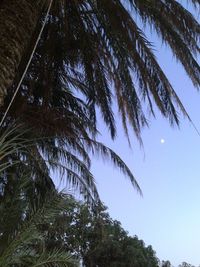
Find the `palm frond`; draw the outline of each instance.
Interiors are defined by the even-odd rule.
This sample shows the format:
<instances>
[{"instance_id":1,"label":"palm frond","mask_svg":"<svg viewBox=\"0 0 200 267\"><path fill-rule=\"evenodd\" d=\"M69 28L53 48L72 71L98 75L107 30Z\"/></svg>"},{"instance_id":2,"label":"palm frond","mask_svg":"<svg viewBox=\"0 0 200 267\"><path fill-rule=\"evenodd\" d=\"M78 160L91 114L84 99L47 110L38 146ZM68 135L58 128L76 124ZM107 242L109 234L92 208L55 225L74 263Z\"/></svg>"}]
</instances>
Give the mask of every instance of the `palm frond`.
<instances>
[{"instance_id":1,"label":"palm frond","mask_svg":"<svg viewBox=\"0 0 200 267\"><path fill-rule=\"evenodd\" d=\"M45 249L44 244L45 231L40 227L45 224L51 224L63 212L67 209L68 196L62 193L61 194L49 192L49 196L44 200L46 201L35 200L35 205L28 207L26 199L26 206L20 206L16 204L20 201L23 204L23 194L18 200L18 196L14 194L14 201L9 203L15 212L12 215L13 218L12 223L17 222L17 225L14 224L15 231L11 231L13 226L10 229L11 224L6 225L5 223L1 225L0 232L1 232L0 239L1 248L0 251L0 264L5 267L14 265L17 266L33 266L56 266L56 261L59 266L77 266L78 263L74 260L70 254L62 250L49 251ZM7 213L12 210L7 209L4 202L0 203L1 216L5 219ZM22 218L16 216L16 209L20 209L21 214L23 214ZM25 188L21 185L19 180L18 184L23 192ZM54 261L54 265L52 265Z\"/></svg>"},{"instance_id":2,"label":"palm frond","mask_svg":"<svg viewBox=\"0 0 200 267\"><path fill-rule=\"evenodd\" d=\"M31 267L67 267L77 267L79 266L78 261L74 261L76 260L72 257L72 255L64 251L59 250L55 250L50 253L42 253L35 262L35 263L32 264Z\"/></svg>"},{"instance_id":3,"label":"palm frond","mask_svg":"<svg viewBox=\"0 0 200 267\"><path fill-rule=\"evenodd\" d=\"M94 155L99 155L103 158L107 159L108 160L117 168L119 168L120 172L121 170L123 174L129 178L134 188L142 195L142 191L141 191L140 187L131 171L121 158L117 155L114 151L103 144L99 142L92 140L86 140L88 148Z\"/></svg>"},{"instance_id":4,"label":"palm frond","mask_svg":"<svg viewBox=\"0 0 200 267\"><path fill-rule=\"evenodd\" d=\"M128 137L128 129L127 125L131 125L136 135L140 140L141 128L148 124L143 103L145 101L152 115L155 116L153 106L154 102L163 115L169 119L170 123L179 123L177 108L188 117L188 115L170 83L155 58L151 43L147 39L144 32L138 26L135 18L138 14L143 22L151 26L159 35L163 41L170 46L174 54L184 67L195 86L199 86L200 69L195 57L199 50L199 24L188 10L176 1L158 1L150 0L140 1L128 0L133 8L131 13L121 1L94 1L90 0L78 2L71 1L54 2L51 11L51 15L44 30L44 34L41 39L39 45L16 102L18 103L23 100L24 105L13 106L13 117L22 112L22 106L24 106L23 113L29 114L26 123L36 120L43 123L43 129L51 127L50 123L44 122L44 118L34 116L30 111L36 111L41 114L49 112L57 123L57 129L63 129L63 121L59 121L69 110L74 112L85 119L85 113L93 124L93 133L95 133L96 125L96 107L100 108L102 116L111 133L113 139L116 135L115 117L112 110L112 102L117 101L125 132ZM78 91L78 95L84 96L81 104L85 103L84 112L77 97L70 92ZM73 127L69 127L68 132L73 131Z\"/></svg>"},{"instance_id":5,"label":"palm frond","mask_svg":"<svg viewBox=\"0 0 200 267\"><path fill-rule=\"evenodd\" d=\"M174 54L178 61L180 61L185 69L188 75L191 79L194 85L195 86L199 87L200 83L200 69L199 65L193 56L199 54L200 49L199 45L200 31L200 27L199 23L195 20L194 16L177 1L170 0L168 1L151 1L151 5L148 1L131 1L136 11L141 17L143 22L151 25L152 30L155 30L164 42L169 45L173 54Z\"/></svg>"},{"instance_id":6,"label":"palm frond","mask_svg":"<svg viewBox=\"0 0 200 267\"><path fill-rule=\"evenodd\" d=\"M56 142L53 137L49 138L35 138L31 130L27 131L22 131L23 127L14 127L5 131L2 135L2 138L0 144L0 153L2 160L0 168L4 177L5 184L4 187L9 187L9 182L7 178L11 169L15 170L15 174L18 178L23 173L28 173L33 181L35 188L35 194L43 198L50 191L52 194L55 189L51 176L53 174L49 171L60 170L60 179L64 178L66 181L77 193L80 192L88 202L92 203L97 200L99 200L99 196L96 187L94 179L90 171L90 159L88 153L85 149L83 144L80 139L76 140L76 138L69 138L69 142L58 138ZM89 139L88 135L85 136Z\"/></svg>"}]
</instances>

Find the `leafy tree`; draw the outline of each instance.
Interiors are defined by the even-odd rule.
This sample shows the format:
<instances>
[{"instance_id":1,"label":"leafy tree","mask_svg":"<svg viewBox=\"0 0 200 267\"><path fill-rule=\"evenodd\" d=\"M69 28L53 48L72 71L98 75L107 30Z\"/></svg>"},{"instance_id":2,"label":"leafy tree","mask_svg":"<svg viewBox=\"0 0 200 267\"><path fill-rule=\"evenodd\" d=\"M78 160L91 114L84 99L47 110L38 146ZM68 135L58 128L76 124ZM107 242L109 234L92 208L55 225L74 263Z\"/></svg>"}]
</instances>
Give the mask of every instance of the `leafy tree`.
<instances>
[{"instance_id":1,"label":"leafy tree","mask_svg":"<svg viewBox=\"0 0 200 267\"><path fill-rule=\"evenodd\" d=\"M158 267L158 260L151 246L146 247L143 241L138 239L137 237L130 237L126 231L121 226L120 222L111 219L105 208L101 206L96 207L95 211L89 210L87 206L74 202L65 214L62 215L48 231L50 234L47 239L47 243L54 247L54 243L59 243L60 246L65 248L81 258L85 267L97 267L95 266L103 267L123 267L121 266L130 267L141 267L145 266L154 267Z\"/></svg>"}]
</instances>

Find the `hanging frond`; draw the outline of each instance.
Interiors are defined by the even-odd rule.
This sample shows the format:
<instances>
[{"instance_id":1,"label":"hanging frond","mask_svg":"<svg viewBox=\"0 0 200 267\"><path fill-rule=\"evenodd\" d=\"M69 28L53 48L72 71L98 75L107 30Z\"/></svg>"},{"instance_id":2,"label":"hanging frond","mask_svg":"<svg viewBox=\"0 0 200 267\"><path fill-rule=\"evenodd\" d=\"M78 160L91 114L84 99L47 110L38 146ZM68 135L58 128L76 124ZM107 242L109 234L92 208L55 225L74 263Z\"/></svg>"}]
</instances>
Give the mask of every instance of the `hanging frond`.
<instances>
[{"instance_id":1,"label":"hanging frond","mask_svg":"<svg viewBox=\"0 0 200 267\"><path fill-rule=\"evenodd\" d=\"M2 178L3 189L10 187L9 176L14 174L16 180L23 173L27 173L31 178L35 186L35 196L42 198L47 194L54 192L55 187L52 181L51 171L60 169L60 179L65 179L66 181L72 188L77 190L77 193L81 193L90 204L97 200L99 201L99 197L93 176L90 172L90 158L82 143L73 139L77 136L70 138L68 143L59 138L55 142L55 137L47 138L42 137L38 138L38 134L34 135L31 130L27 131L21 126L14 126L11 128L5 129L1 129L2 134L0 137L0 157L1 155L0 167ZM70 149L75 152L74 153L70 152Z\"/></svg>"},{"instance_id":2,"label":"hanging frond","mask_svg":"<svg viewBox=\"0 0 200 267\"><path fill-rule=\"evenodd\" d=\"M156 31L161 39L170 47L172 52L176 56L177 60L181 62L191 80L196 87L200 87L200 67L197 61L195 60L194 55L199 54L200 50L199 44L200 32L200 26L191 13L186 9L177 1L170 0L164 1L151 1L151 5L148 1L136 1L131 1L136 11L141 17L143 22L151 25L152 30Z\"/></svg>"},{"instance_id":3,"label":"hanging frond","mask_svg":"<svg viewBox=\"0 0 200 267\"><path fill-rule=\"evenodd\" d=\"M130 124L139 140L142 126L148 125L143 102L147 104L152 115L154 115L154 102L164 116L173 124L179 124L177 109L189 117L176 93L155 58L151 43L137 24L136 16L140 15L141 23L148 24L171 49L173 53L182 64L195 86L199 86L200 69L195 57L199 52L199 24L190 12L177 1L146 0L142 1L128 0L132 9L128 11L128 5L122 4L121 0L99 1L87 0L78 2L71 0L70 1L54 2L51 11L51 15L48 21L24 83L21 89L24 103L29 103L25 110L30 110L30 106L35 108L41 106L49 109L53 114L56 107L59 111L60 118L69 109L76 110L76 103L77 94L70 98L68 93L77 91L87 105L88 115L92 123L96 126L96 106L100 109L103 118L110 131L112 139L116 136L115 118L112 108L113 99L117 103L126 135ZM18 104L12 112L21 112ZM19 103L21 99L19 95L15 103ZM74 99L69 106L69 99ZM189 1L195 4L199 1Z\"/></svg>"},{"instance_id":4,"label":"hanging frond","mask_svg":"<svg viewBox=\"0 0 200 267\"><path fill-rule=\"evenodd\" d=\"M103 144L99 142L91 140L87 140L87 144L86 144L91 151L94 155L98 154L103 158L110 161L114 166L120 170L123 174L129 178L134 188L142 195L142 191L141 191L140 187L131 171L128 167L116 153L112 150Z\"/></svg>"}]
</instances>

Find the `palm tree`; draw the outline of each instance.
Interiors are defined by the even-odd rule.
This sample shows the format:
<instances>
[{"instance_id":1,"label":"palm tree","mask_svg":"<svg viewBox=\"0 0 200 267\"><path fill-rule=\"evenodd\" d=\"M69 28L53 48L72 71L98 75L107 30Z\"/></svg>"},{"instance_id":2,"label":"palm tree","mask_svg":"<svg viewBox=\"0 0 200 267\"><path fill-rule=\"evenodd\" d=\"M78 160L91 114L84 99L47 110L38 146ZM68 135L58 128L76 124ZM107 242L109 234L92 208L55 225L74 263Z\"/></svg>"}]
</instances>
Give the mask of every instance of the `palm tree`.
<instances>
[{"instance_id":1,"label":"palm tree","mask_svg":"<svg viewBox=\"0 0 200 267\"><path fill-rule=\"evenodd\" d=\"M49 167L54 168L58 166L67 172L68 177L73 184L81 184L86 193L89 185L93 195L98 195L93 182L93 177L89 171L90 163L88 152L95 151L107 156L130 177L134 186L139 189L138 184L128 168L116 154L95 140L98 133L96 122L96 110L99 109L105 122L113 139L116 135L115 117L112 108L113 103L117 103L125 131L128 137L128 124L132 126L134 132L139 139L142 126L148 124L144 108L145 102L154 116L153 102L155 103L163 115L169 119L171 123L178 123L177 105L186 116L186 112L170 83L156 60L150 43L136 22L136 16L141 17L141 22L151 25L163 41L169 46L176 57L182 64L196 87L200 85L200 69L195 59L199 51L199 24L189 12L177 1L145 0L141 1L127 0L126 5L119 0L102 1L86 0L82 1L24 0L0 0L0 96L0 113L2 117L5 113L29 59L33 59L22 83L1 129L3 131L11 124L17 120L26 125L31 131L31 138L35 140L35 146L29 150L29 164L23 164L37 173L38 180L45 181L42 187L47 183L50 172ZM197 9L200 1L190 0ZM36 46L36 50L32 58L32 52Z\"/></svg>"},{"instance_id":2,"label":"palm tree","mask_svg":"<svg viewBox=\"0 0 200 267\"><path fill-rule=\"evenodd\" d=\"M120 0L101 1L87 0L82 1L24 0L8 1L0 0L0 38L1 42L0 51L0 85L1 103L5 100L5 95L11 91L12 86L19 78L23 68L26 64L36 40L37 36L48 10L50 13L41 39L27 76L28 81L21 88L20 94L28 94L32 104L38 101L46 106L59 104L62 92L69 89L76 89L84 95L90 110L90 117L95 121L96 117L95 106L99 107L105 122L108 126L112 137L116 134L114 118L111 107L114 94L121 115L124 128L127 134L127 120L133 128L137 136L139 136L141 127L148 123L142 106L142 100L146 101L151 112L154 116L153 105L153 100L164 116L169 118L171 123L178 123L178 119L175 102L185 115L185 110L171 85L156 60L150 43L136 22L136 17L140 17L142 23L151 25L160 37L171 49L177 60L181 62L194 85L198 87L200 83L200 68L194 57L199 53L199 25L190 12L177 1L167 0L163 1L159 0L127 0L123 5ZM198 8L199 0L190 0L189 2Z\"/></svg>"}]
</instances>

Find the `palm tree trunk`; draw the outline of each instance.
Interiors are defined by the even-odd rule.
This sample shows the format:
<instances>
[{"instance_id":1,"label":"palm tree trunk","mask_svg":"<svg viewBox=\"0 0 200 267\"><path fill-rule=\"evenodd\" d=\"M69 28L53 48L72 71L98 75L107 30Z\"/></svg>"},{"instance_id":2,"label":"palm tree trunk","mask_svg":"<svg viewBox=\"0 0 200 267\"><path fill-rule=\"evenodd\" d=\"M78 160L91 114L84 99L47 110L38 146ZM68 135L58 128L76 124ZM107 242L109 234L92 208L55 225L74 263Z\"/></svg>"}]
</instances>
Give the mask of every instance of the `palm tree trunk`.
<instances>
[{"instance_id":1,"label":"palm tree trunk","mask_svg":"<svg viewBox=\"0 0 200 267\"><path fill-rule=\"evenodd\" d=\"M38 0L1 0L0 3L0 106L3 105L4 99L7 93L8 88L12 85L16 74L18 69L19 64L25 52L30 41L37 24L40 15L41 7Z\"/></svg>"}]
</instances>

